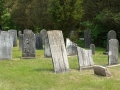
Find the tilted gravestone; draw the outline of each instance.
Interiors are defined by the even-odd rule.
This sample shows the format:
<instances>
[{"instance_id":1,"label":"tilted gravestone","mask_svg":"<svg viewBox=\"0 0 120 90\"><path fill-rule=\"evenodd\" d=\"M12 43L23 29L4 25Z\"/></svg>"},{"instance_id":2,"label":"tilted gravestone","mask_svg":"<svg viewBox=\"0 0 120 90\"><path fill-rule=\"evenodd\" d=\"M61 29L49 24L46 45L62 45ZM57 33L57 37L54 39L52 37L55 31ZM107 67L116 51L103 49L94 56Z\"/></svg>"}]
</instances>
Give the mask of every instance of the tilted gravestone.
<instances>
[{"instance_id":1,"label":"tilted gravestone","mask_svg":"<svg viewBox=\"0 0 120 90\"><path fill-rule=\"evenodd\" d=\"M35 58L35 34L31 31L33 30L30 30L26 29L25 31L24 29L23 39L22 52L22 58L27 58L25 59L30 58Z\"/></svg>"},{"instance_id":2,"label":"tilted gravestone","mask_svg":"<svg viewBox=\"0 0 120 90\"><path fill-rule=\"evenodd\" d=\"M116 39L116 32L114 30L110 30L107 35L107 41L106 52L104 52L104 54L108 54L109 50L109 40L112 39Z\"/></svg>"},{"instance_id":3,"label":"tilted gravestone","mask_svg":"<svg viewBox=\"0 0 120 90\"><path fill-rule=\"evenodd\" d=\"M16 47L17 45L17 30L11 29L12 30L8 30L8 31L11 35L13 39L13 47Z\"/></svg>"},{"instance_id":4,"label":"tilted gravestone","mask_svg":"<svg viewBox=\"0 0 120 90\"><path fill-rule=\"evenodd\" d=\"M88 67L88 68L94 65L93 59L92 56L92 51L90 50L86 50L80 47L77 47L78 53L78 58L79 66L80 70L84 68Z\"/></svg>"},{"instance_id":5,"label":"tilted gravestone","mask_svg":"<svg viewBox=\"0 0 120 90\"><path fill-rule=\"evenodd\" d=\"M63 36L62 31L56 30L52 30L54 31L47 31L48 36L49 40L50 47L52 56L53 64L55 73L68 72L69 70L69 65L66 51L65 47L64 40Z\"/></svg>"},{"instance_id":6,"label":"tilted gravestone","mask_svg":"<svg viewBox=\"0 0 120 90\"><path fill-rule=\"evenodd\" d=\"M77 55L77 44L76 44L69 40L71 39L67 38L66 39L66 47L67 55Z\"/></svg>"},{"instance_id":7,"label":"tilted gravestone","mask_svg":"<svg viewBox=\"0 0 120 90\"><path fill-rule=\"evenodd\" d=\"M90 44L90 51L91 49L93 56L95 53L95 45L94 44Z\"/></svg>"},{"instance_id":8,"label":"tilted gravestone","mask_svg":"<svg viewBox=\"0 0 120 90\"><path fill-rule=\"evenodd\" d=\"M48 36L48 34L45 38L45 39L44 52L44 57L49 57L47 58L52 57L50 46Z\"/></svg>"},{"instance_id":9,"label":"tilted gravestone","mask_svg":"<svg viewBox=\"0 0 120 90\"><path fill-rule=\"evenodd\" d=\"M19 34L19 50L22 50L23 40L23 34Z\"/></svg>"},{"instance_id":10,"label":"tilted gravestone","mask_svg":"<svg viewBox=\"0 0 120 90\"><path fill-rule=\"evenodd\" d=\"M10 33L6 31L0 31L0 60L8 59L12 59L12 51L13 45L13 41L12 37Z\"/></svg>"},{"instance_id":11,"label":"tilted gravestone","mask_svg":"<svg viewBox=\"0 0 120 90\"><path fill-rule=\"evenodd\" d=\"M92 43L91 35L91 31L89 30L84 30L84 42L85 48L89 48L91 43Z\"/></svg>"},{"instance_id":12,"label":"tilted gravestone","mask_svg":"<svg viewBox=\"0 0 120 90\"><path fill-rule=\"evenodd\" d=\"M40 34L36 34L36 49L41 50L39 49L43 49L42 39L42 35L39 33Z\"/></svg>"},{"instance_id":13,"label":"tilted gravestone","mask_svg":"<svg viewBox=\"0 0 120 90\"><path fill-rule=\"evenodd\" d=\"M117 39L110 39L109 42L109 48L108 59L108 63L109 65L118 64L118 60L119 56L118 58L119 50L119 43Z\"/></svg>"},{"instance_id":14,"label":"tilted gravestone","mask_svg":"<svg viewBox=\"0 0 120 90\"><path fill-rule=\"evenodd\" d=\"M43 28L40 32L40 33L42 36L42 42L44 46L45 43L45 39L47 35L47 31L44 29Z\"/></svg>"}]
</instances>

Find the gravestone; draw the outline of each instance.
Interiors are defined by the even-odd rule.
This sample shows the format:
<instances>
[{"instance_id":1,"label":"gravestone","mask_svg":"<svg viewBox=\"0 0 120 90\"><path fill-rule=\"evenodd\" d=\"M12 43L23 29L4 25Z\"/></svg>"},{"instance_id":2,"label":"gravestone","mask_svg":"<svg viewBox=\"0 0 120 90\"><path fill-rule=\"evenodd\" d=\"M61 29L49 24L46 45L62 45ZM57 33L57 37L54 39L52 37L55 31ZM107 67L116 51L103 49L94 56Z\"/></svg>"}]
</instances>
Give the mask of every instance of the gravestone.
<instances>
[{"instance_id":1,"label":"gravestone","mask_svg":"<svg viewBox=\"0 0 120 90\"><path fill-rule=\"evenodd\" d=\"M23 40L23 34L19 34L19 50L22 50Z\"/></svg>"},{"instance_id":2,"label":"gravestone","mask_svg":"<svg viewBox=\"0 0 120 90\"><path fill-rule=\"evenodd\" d=\"M91 33L91 31L89 30L84 30L84 42L85 48L89 48L90 46L91 43L92 45Z\"/></svg>"},{"instance_id":3,"label":"gravestone","mask_svg":"<svg viewBox=\"0 0 120 90\"><path fill-rule=\"evenodd\" d=\"M43 28L40 32L40 33L42 36L42 42L44 46L45 43L45 39L47 35L47 31L44 29Z\"/></svg>"},{"instance_id":4,"label":"gravestone","mask_svg":"<svg viewBox=\"0 0 120 90\"><path fill-rule=\"evenodd\" d=\"M11 35L13 39L13 47L16 47L17 45L17 30L11 29L12 30L8 30L8 31Z\"/></svg>"},{"instance_id":5,"label":"gravestone","mask_svg":"<svg viewBox=\"0 0 120 90\"><path fill-rule=\"evenodd\" d=\"M21 33L22 35L22 32L20 31L18 31L18 38Z\"/></svg>"},{"instance_id":6,"label":"gravestone","mask_svg":"<svg viewBox=\"0 0 120 90\"><path fill-rule=\"evenodd\" d=\"M90 50L86 50L80 47L77 47L78 53L78 58L79 66L80 70L83 69L87 67L89 68L93 66L94 64L92 56L92 51Z\"/></svg>"},{"instance_id":7,"label":"gravestone","mask_svg":"<svg viewBox=\"0 0 120 90\"><path fill-rule=\"evenodd\" d=\"M101 66L97 65L93 67L94 70L94 74L103 76L110 77L111 75L110 70L109 72L108 68Z\"/></svg>"},{"instance_id":8,"label":"gravestone","mask_svg":"<svg viewBox=\"0 0 120 90\"><path fill-rule=\"evenodd\" d=\"M117 39L110 39L109 42L109 48L108 59L108 63L109 65L118 64L118 60L119 56L118 58L119 50L119 43Z\"/></svg>"},{"instance_id":9,"label":"gravestone","mask_svg":"<svg viewBox=\"0 0 120 90\"><path fill-rule=\"evenodd\" d=\"M104 54L108 54L109 50L109 40L112 39L116 39L116 32L114 30L110 30L107 35L107 41L106 52L104 52Z\"/></svg>"},{"instance_id":10,"label":"gravestone","mask_svg":"<svg viewBox=\"0 0 120 90\"><path fill-rule=\"evenodd\" d=\"M43 49L42 38L41 34L39 33L40 34L36 34L36 49L39 49L37 50Z\"/></svg>"},{"instance_id":11,"label":"gravestone","mask_svg":"<svg viewBox=\"0 0 120 90\"><path fill-rule=\"evenodd\" d=\"M48 35L45 37L45 39L44 52L44 57L48 58L51 57L52 57L51 50L50 51L50 46L49 42Z\"/></svg>"},{"instance_id":12,"label":"gravestone","mask_svg":"<svg viewBox=\"0 0 120 90\"><path fill-rule=\"evenodd\" d=\"M13 45L13 41L12 37L10 33L6 31L0 31L0 60L11 59L12 59L12 51Z\"/></svg>"},{"instance_id":13,"label":"gravestone","mask_svg":"<svg viewBox=\"0 0 120 90\"><path fill-rule=\"evenodd\" d=\"M77 55L77 44L76 44L69 40L71 39L67 38L66 39L66 47L67 55Z\"/></svg>"},{"instance_id":14,"label":"gravestone","mask_svg":"<svg viewBox=\"0 0 120 90\"><path fill-rule=\"evenodd\" d=\"M56 30L52 30L54 31L47 31L49 42L52 56L53 64L55 73L57 73L68 72L69 70L69 65L66 51L65 47L64 40L63 36L62 31Z\"/></svg>"},{"instance_id":15,"label":"gravestone","mask_svg":"<svg viewBox=\"0 0 120 90\"><path fill-rule=\"evenodd\" d=\"M35 41L35 35L32 31L32 30L25 29L24 31L23 38L22 52L22 58L27 58L25 59L30 58L35 58L35 43L36 39Z\"/></svg>"},{"instance_id":16,"label":"gravestone","mask_svg":"<svg viewBox=\"0 0 120 90\"><path fill-rule=\"evenodd\" d=\"M90 44L90 51L91 49L93 56L95 53L95 45L94 44Z\"/></svg>"}]
</instances>

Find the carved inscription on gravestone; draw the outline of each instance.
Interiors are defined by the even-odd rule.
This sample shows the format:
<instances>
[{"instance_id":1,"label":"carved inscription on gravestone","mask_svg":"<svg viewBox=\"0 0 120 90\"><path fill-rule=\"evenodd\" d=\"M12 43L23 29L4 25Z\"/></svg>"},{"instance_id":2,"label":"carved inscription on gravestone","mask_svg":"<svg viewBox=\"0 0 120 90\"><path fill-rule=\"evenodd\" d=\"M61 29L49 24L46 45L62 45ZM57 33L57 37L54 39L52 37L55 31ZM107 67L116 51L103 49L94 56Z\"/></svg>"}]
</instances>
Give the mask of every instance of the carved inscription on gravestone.
<instances>
[{"instance_id":1,"label":"carved inscription on gravestone","mask_svg":"<svg viewBox=\"0 0 120 90\"><path fill-rule=\"evenodd\" d=\"M1 31L0 34L0 59L12 59L12 51L13 45L13 41L12 37L9 32L5 31Z\"/></svg>"},{"instance_id":2,"label":"carved inscription on gravestone","mask_svg":"<svg viewBox=\"0 0 120 90\"><path fill-rule=\"evenodd\" d=\"M67 72L69 71L69 67L67 55L64 42L62 31L56 30L52 30L54 31L50 31L46 32L48 33L48 35L50 46L52 57L53 62L54 70L56 73Z\"/></svg>"},{"instance_id":3,"label":"carved inscription on gravestone","mask_svg":"<svg viewBox=\"0 0 120 90\"><path fill-rule=\"evenodd\" d=\"M31 57L35 57L35 34L31 31L33 30L24 30L23 41L22 50L23 48L22 53L22 57L24 58L25 56L25 58L29 57L33 58Z\"/></svg>"},{"instance_id":4,"label":"carved inscription on gravestone","mask_svg":"<svg viewBox=\"0 0 120 90\"><path fill-rule=\"evenodd\" d=\"M119 43L117 39L110 39L109 42L109 48L108 59L108 63L109 65L118 64L118 60L119 48Z\"/></svg>"}]
</instances>

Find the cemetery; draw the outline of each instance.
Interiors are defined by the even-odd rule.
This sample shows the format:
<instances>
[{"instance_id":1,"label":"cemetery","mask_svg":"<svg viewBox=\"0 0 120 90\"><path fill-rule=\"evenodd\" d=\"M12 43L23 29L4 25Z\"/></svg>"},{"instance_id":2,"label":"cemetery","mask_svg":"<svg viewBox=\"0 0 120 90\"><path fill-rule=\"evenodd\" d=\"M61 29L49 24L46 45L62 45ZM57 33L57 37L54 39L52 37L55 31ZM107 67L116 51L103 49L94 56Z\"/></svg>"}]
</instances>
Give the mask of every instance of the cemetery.
<instances>
[{"instance_id":1,"label":"cemetery","mask_svg":"<svg viewBox=\"0 0 120 90\"><path fill-rule=\"evenodd\" d=\"M118 48L119 48L119 43L117 39L110 39L108 44L108 55L103 54L103 52L107 49L103 48L97 47L96 48L94 44L89 44L89 48L85 48L86 46L84 42L85 46L81 46L78 42L79 46L68 38L66 40L66 47L65 45L64 38L61 30L54 30L46 31L44 30L45 33L44 42L42 38L42 37L41 33L37 33L35 34L31 31L33 30L25 29L23 33L19 32L18 37L19 38L15 40L17 33L11 36L11 35L10 31L1 31L0 38L0 42L3 43L0 47L0 74L1 72L0 79L2 81L0 84L0 89L6 90L17 89L35 89L56 90L65 90L74 89L74 88L78 90L85 87L88 88L92 90L96 88L98 90L104 89L102 90L104 90L108 88L116 90L119 88L119 81L120 67L119 60L120 56ZM66 49L69 47L69 50ZM15 42L15 46L13 45ZM85 85L87 84L87 87ZM15 41L13 42L14 39ZM2 48L7 48L5 49ZM74 50L71 49L76 49ZM70 55L67 54L69 53ZM90 85L92 84L93 86ZM102 86L100 87L97 86Z\"/></svg>"}]
</instances>

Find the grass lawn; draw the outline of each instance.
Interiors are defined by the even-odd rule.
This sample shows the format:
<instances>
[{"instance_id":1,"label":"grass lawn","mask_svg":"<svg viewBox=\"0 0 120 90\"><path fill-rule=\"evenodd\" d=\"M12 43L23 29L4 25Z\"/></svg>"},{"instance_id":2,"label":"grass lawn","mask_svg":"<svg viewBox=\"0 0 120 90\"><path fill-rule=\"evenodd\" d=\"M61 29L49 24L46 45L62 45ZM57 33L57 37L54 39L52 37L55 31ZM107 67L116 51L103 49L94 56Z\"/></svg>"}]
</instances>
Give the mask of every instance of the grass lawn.
<instances>
[{"instance_id":1,"label":"grass lawn","mask_svg":"<svg viewBox=\"0 0 120 90\"><path fill-rule=\"evenodd\" d=\"M11 60L0 60L0 90L120 90L120 66L112 67L109 68L112 74L112 77L105 77L94 75L94 74L93 70L86 70L80 71L78 68L78 63L77 56L74 56L68 57L69 61L70 68L70 72L67 73L55 74L53 69L52 60L51 58L44 58L44 51L42 50L36 50L36 59L27 60L23 59L20 59L21 55L21 52L18 47L14 47L13 50L13 59ZM108 62L107 55L103 55L103 52L106 50L102 48L96 48L96 53L94 56L93 54L94 64L101 65L107 65Z\"/></svg>"}]
</instances>

